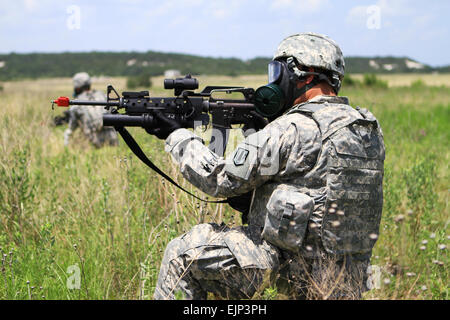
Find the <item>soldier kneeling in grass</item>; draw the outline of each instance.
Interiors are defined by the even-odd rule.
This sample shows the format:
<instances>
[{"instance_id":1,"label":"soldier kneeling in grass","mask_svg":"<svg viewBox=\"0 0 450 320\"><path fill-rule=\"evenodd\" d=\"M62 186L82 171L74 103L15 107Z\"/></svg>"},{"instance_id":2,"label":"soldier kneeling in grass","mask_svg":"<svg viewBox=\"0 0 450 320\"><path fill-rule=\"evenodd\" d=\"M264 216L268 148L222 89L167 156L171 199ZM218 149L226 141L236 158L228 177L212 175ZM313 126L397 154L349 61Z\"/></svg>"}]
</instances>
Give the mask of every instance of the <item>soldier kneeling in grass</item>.
<instances>
[{"instance_id":1,"label":"soldier kneeling in grass","mask_svg":"<svg viewBox=\"0 0 450 320\"><path fill-rule=\"evenodd\" d=\"M204 145L202 139L170 119L165 119L166 126L148 132L166 140L166 150L179 165L183 176L202 191L215 197L227 197L229 204L243 212L244 226L233 228L213 223L196 225L187 233L171 241L165 251L154 295L155 299L173 299L179 295L187 299L206 299L208 291L224 298L252 298L270 276L275 280L278 292L286 292L289 297L325 299L358 299L366 289L367 272L373 248L378 236L383 200L382 186L385 152L381 128L374 115L365 109L350 107L347 97L337 97L344 74L344 58L336 42L325 36L312 33L300 33L282 40L269 67L269 78L266 116L270 122L261 130L247 136L230 157L224 159ZM278 104L271 104L269 100L276 95Z\"/></svg>"},{"instance_id":2,"label":"soldier kneeling in grass","mask_svg":"<svg viewBox=\"0 0 450 320\"><path fill-rule=\"evenodd\" d=\"M68 127L64 133L64 145L67 146L74 130L79 127L87 138L95 147L99 148L105 145L118 146L118 138L115 129L111 127L104 127L102 117L103 113L108 112L101 106L80 106L76 105L69 108L68 113ZM74 98L82 100L99 101L105 101L106 97L105 94L97 90L91 90L91 80L89 76L86 72L81 72L74 75L73 79L74 91Z\"/></svg>"}]
</instances>

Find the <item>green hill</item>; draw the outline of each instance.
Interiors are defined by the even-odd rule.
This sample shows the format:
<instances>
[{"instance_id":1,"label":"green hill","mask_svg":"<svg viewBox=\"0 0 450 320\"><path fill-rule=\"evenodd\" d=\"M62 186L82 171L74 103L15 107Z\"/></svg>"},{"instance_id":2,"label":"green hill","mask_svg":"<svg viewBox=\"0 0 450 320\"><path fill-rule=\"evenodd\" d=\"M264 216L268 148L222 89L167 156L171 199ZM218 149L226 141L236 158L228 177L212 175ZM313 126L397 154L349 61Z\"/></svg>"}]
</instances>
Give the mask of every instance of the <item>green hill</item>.
<instances>
[{"instance_id":1,"label":"green hill","mask_svg":"<svg viewBox=\"0 0 450 320\"><path fill-rule=\"evenodd\" d=\"M406 73L429 72L436 70L429 66L407 57L372 57L374 58L366 57L346 57L346 68L349 73Z\"/></svg>"},{"instance_id":2,"label":"green hill","mask_svg":"<svg viewBox=\"0 0 450 320\"><path fill-rule=\"evenodd\" d=\"M245 61L235 58L215 58L173 53L164 53L150 51L146 52L113 52L59 53L0 54L0 80L8 80L26 78L57 77L69 77L80 71L85 71L93 75L118 76L125 76L136 75L144 73L152 76L164 74L165 70L172 69L179 70L181 74L216 74L229 75L252 74L262 74L267 72L267 64L271 59L267 57L260 57ZM346 72L351 73L395 73L439 71L450 72L450 66L439 68L433 68L406 57L376 57L372 58L362 57L346 57Z\"/></svg>"}]
</instances>

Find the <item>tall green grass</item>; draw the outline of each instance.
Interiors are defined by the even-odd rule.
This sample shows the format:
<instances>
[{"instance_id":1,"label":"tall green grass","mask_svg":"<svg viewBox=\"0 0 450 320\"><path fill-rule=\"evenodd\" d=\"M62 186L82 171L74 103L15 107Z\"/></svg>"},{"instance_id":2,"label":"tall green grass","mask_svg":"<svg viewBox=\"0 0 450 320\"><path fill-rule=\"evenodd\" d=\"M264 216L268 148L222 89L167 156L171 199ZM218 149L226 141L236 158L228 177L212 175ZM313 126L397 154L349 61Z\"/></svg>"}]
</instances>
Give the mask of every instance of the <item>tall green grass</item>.
<instances>
[{"instance_id":1,"label":"tall green grass","mask_svg":"<svg viewBox=\"0 0 450 320\"><path fill-rule=\"evenodd\" d=\"M49 100L65 92L41 84L42 90L29 90L18 83L14 88L7 84L1 94L2 110L0 117L0 299L151 299L164 250L168 242L200 222L223 221L231 226L241 223L239 214L223 205L204 205L176 189L139 162L122 141L118 148L106 147L99 150L92 148L79 132L68 149L63 147L63 127L51 127L51 117L57 114L51 111ZM374 249L372 263L382 269L381 286L365 294L365 299L449 299L448 250L449 235L448 192L449 188L448 171L449 153L450 93L447 87L348 87L344 85L342 95L348 95L353 106L368 107L379 119L384 133L386 148L384 191L384 207L380 236ZM196 192L180 175L163 150L163 143L148 135L143 130L133 129L133 133L153 160L163 169L189 189ZM80 270L80 289L72 289L68 286L74 274L74 266ZM276 288L268 288L262 297L277 299Z\"/></svg>"}]
</instances>

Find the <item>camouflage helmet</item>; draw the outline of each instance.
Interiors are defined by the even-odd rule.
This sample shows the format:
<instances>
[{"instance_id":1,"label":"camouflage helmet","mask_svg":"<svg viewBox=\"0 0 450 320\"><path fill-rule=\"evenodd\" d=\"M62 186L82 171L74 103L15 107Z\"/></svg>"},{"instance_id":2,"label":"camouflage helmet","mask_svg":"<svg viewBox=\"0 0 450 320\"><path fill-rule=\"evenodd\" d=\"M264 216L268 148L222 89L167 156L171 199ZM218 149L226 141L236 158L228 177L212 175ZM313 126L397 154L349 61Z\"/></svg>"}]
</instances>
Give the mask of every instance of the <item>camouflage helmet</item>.
<instances>
[{"instance_id":1,"label":"camouflage helmet","mask_svg":"<svg viewBox=\"0 0 450 320\"><path fill-rule=\"evenodd\" d=\"M81 73L76 73L73 77L73 85L75 89L91 85L91 80L89 74L85 72L79 72Z\"/></svg>"},{"instance_id":2,"label":"camouflage helmet","mask_svg":"<svg viewBox=\"0 0 450 320\"><path fill-rule=\"evenodd\" d=\"M337 44L330 38L324 35L313 33L298 33L290 36L284 39L279 45L272 60L287 57L294 57L300 65L327 70L337 74L340 79L343 78L345 71L345 64L342 52Z\"/></svg>"}]
</instances>

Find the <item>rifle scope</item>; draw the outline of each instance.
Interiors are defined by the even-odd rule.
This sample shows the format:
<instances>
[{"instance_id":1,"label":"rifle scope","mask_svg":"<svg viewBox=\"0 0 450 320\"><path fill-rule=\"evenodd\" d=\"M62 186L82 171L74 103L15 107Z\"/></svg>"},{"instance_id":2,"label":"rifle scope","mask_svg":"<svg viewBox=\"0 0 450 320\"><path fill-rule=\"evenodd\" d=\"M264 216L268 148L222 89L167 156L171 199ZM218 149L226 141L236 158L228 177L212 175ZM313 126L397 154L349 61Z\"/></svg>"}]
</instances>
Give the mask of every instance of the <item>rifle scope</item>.
<instances>
[{"instance_id":1,"label":"rifle scope","mask_svg":"<svg viewBox=\"0 0 450 320\"><path fill-rule=\"evenodd\" d=\"M198 89L199 85L199 84L196 78L193 78L189 75L184 78L170 79L165 79L164 82L164 88L167 89L175 89L175 90L180 92L184 90L193 90Z\"/></svg>"}]
</instances>

